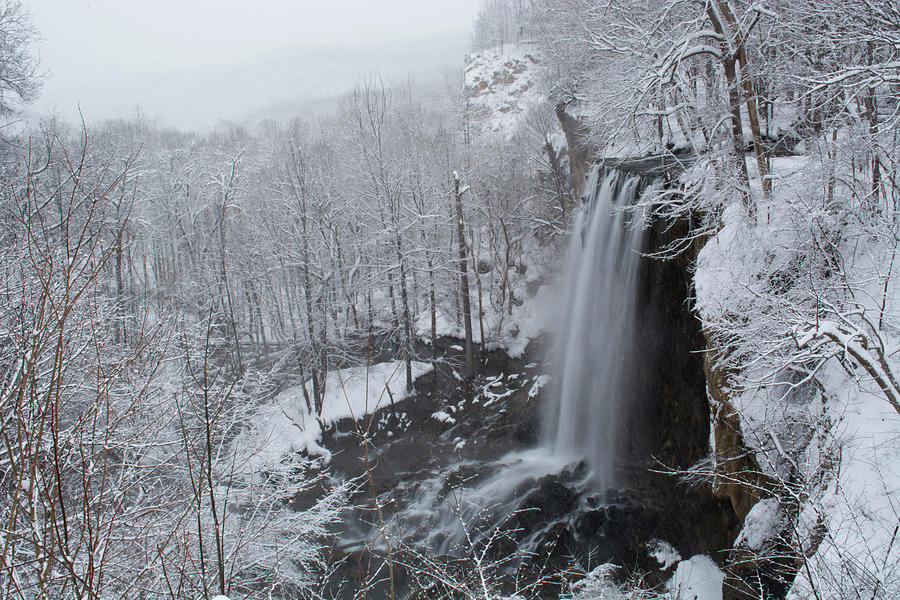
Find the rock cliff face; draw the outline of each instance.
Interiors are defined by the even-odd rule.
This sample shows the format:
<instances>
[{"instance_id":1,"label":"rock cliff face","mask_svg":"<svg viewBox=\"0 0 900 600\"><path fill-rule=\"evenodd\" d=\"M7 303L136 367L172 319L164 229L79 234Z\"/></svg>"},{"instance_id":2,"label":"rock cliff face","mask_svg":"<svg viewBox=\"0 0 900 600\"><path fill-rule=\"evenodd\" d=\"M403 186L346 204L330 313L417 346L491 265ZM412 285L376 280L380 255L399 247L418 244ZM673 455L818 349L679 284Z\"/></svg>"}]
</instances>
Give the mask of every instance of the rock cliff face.
<instances>
[{"instance_id":1,"label":"rock cliff face","mask_svg":"<svg viewBox=\"0 0 900 600\"><path fill-rule=\"evenodd\" d=\"M582 198L584 183L589 167L593 162L596 150L588 139L589 128L582 120L568 112L566 103L558 103L555 107L555 112L566 139L567 149L569 160L570 183L574 199Z\"/></svg>"},{"instance_id":2,"label":"rock cliff face","mask_svg":"<svg viewBox=\"0 0 900 600\"><path fill-rule=\"evenodd\" d=\"M634 403L626 430L637 434L629 436L623 447L636 481L647 481L653 501L672 507L672 518L678 522L684 536L695 541L683 550L686 554L706 553L720 560L736 535L743 515L734 510L730 499L720 494L709 483L686 491L673 484L677 477L658 473L684 470L710 456L711 427L717 422L712 421L704 359L706 344L699 319L693 309L692 265L697 255L690 250L668 261L644 256L642 260L640 284L636 298L639 308L638 344L641 349L639 364L633 365ZM645 243L648 253L660 250L687 233L687 223L656 222L650 226Z\"/></svg>"},{"instance_id":3,"label":"rock cliff face","mask_svg":"<svg viewBox=\"0 0 900 600\"><path fill-rule=\"evenodd\" d=\"M668 261L644 257L641 263L640 284L635 298L639 312L638 347L642 349L632 365L629 380L634 382L631 405L621 438L622 460L633 503L645 508L638 511L641 521L665 515L658 529L664 539L678 539L677 549L684 554L704 553L712 556L726 571L723 587L723 600L783 599L802 561L782 540L790 538L790 523L797 521L796 507L767 491L774 489L745 443L740 416L733 404L731 375L718 364L713 350L722 344L705 331L694 307L693 268L705 240L699 239ZM771 506L780 516L780 528L768 543L771 556L761 555L738 535L744 523ZM651 224L645 242L646 253L652 254L687 236L690 223L658 221ZM607 160L604 164L654 179L666 175L667 165L647 158L635 160ZM706 482L688 492L672 485L672 478L659 473L681 471L703 462ZM569 122L566 136L575 137L578 133ZM643 531L640 526L626 525L630 532ZM629 523L624 512L616 518ZM646 509L653 505L659 512Z\"/></svg>"},{"instance_id":4,"label":"rock cliff face","mask_svg":"<svg viewBox=\"0 0 900 600\"><path fill-rule=\"evenodd\" d=\"M704 355L704 370L706 377L708 394L712 404L713 446L715 456L713 490L716 495L729 500L735 513L742 523L751 509L762 497L760 491L767 488L764 481L747 482L749 476L759 479L761 470L753 454L748 451L743 439L740 418L731 401L729 385L729 374L715 364L715 356L707 351ZM715 346L715 340L709 339L708 344L709 348Z\"/></svg>"},{"instance_id":5,"label":"rock cliff face","mask_svg":"<svg viewBox=\"0 0 900 600\"><path fill-rule=\"evenodd\" d=\"M537 89L537 59L525 49L505 51L495 48L468 57L465 73L465 96L468 115L477 129L488 135L510 136L519 127L526 113L542 101L542 96Z\"/></svg>"},{"instance_id":6,"label":"rock cliff face","mask_svg":"<svg viewBox=\"0 0 900 600\"><path fill-rule=\"evenodd\" d=\"M702 350L706 347L700 324L692 308L693 287L690 266L693 258L686 253L668 261L642 256L639 265L639 281L635 298L637 305L636 355L627 378L631 384L631 405L624 430L626 435L622 440L622 455L636 472L652 469L684 470L709 455L710 417ZM644 247L647 253L656 252L686 233L684 224L655 222L645 234Z\"/></svg>"}]
</instances>

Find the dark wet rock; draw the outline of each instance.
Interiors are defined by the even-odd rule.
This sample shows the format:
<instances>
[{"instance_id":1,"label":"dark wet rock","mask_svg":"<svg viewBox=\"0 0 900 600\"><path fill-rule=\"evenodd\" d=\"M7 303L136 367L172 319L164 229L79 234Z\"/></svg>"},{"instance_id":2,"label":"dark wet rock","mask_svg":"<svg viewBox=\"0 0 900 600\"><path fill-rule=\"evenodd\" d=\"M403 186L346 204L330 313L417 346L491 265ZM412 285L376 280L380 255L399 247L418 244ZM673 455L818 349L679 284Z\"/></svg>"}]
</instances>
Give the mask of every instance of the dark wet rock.
<instances>
[{"instance_id":1,"label":"dark wet rock","mask_svg":"<svg viewBox=\"0 0 900 600\"><path fill-rule=\"evenodd\" d=\"M608 158L603 160L603 165L623 171L649 178L661 178L667 180L674 180L696 160L696 156L691 152L684 150L674 150L665 154L659 154L640 157L618 158Z\"/></svg>"},{"instance_id":2,"label":"dark wet rock","mask_svg":"<svg viewBox=\"0 0 900 600\"><path fill-rule=\"evenodd\" d=\"M438 494L439 499L445 498L453 491L465 487L470 487L477 486L490 472L490 465L478 462L473 463L465 463L453 468L444 478L444 482Z\"/></svg>"},{"instance_id":3,"label":"dark wet rock","mask_svg":"<svg viewBox=\"0 0 900 600\"><path fill-rule=\"evenodd\" d=\"M560 482L558 476L549 475L539 479L534 490L526 496L516 512L514 519L515 524L527 531L533 531L539 526L567 515L574 508L578 495L574 490Z\"/></svg>"}]
</instances>

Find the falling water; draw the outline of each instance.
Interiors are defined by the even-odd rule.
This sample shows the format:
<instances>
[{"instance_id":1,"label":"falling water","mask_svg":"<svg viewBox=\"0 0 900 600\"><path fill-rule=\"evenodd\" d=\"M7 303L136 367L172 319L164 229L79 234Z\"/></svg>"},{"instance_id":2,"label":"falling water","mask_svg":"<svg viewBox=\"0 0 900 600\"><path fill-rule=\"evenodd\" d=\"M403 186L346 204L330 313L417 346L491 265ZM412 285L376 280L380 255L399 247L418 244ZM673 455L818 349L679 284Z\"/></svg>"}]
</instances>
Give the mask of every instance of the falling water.
<instances>
[{"instance_id":1,"label":"falling water","mask_svg":"<svg viewBox=\"0 0 900 600\"><path fill-rule=\"evenodd\" d=\"M630 208L641 187L641 178L615 170L602 171L596 167L588 178L580 226L581 236L574 235L569 254L566 301L568 305L559 346L557 397L545 433L555 454L571 459L585 458L591 467L595 484L603 489L615 483L614 477L618 442L626 432L620 431L622 412L629 399L628 369L634 349L636 284L642 239L642 228L632 222L636 212Z\"/></svg>"}]
</instances>

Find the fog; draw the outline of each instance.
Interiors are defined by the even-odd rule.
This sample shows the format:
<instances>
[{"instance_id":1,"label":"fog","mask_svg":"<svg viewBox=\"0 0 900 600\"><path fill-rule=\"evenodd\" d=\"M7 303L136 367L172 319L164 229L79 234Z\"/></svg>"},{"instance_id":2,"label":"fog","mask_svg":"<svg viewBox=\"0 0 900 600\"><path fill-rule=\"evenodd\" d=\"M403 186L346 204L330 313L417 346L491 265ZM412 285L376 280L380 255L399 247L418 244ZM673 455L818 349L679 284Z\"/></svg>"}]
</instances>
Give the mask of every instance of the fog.
<instances>
[{"instance_id":1,"label":"fog","mask_svg":"<svg viewBox=\"0 0 900 600\"><path fill-rule=\"evenodd\" d=\"M413 78L422 89L438 89L450 72L461 67L480 0L345 0L338 2L271 0L253 4L231 0L81 1L31 0L26 3L41 38L38 49L45 78L42 96L29 112L39 116L52 112L69 121L79 120L79 109L87 122L133 115L137 108L158 124L186 129L206 129L223 120L246 122L330 111L336 97L363 79L379 76L390 84Z\"/></svg>"}]
</instances>

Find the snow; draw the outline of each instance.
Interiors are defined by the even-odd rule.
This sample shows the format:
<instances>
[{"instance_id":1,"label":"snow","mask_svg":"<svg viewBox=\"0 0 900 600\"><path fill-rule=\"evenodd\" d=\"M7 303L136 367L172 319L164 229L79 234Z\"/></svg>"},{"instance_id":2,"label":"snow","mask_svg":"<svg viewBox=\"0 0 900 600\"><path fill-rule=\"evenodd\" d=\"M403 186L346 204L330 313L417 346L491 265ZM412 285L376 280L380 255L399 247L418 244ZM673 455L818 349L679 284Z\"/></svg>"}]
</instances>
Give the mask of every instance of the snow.
<instances>
[{"instance_id":1,"label":"snow","mask_svg":"<svg viewBox=\"0 0 900 600\"><path fill-rule=\"evenodd\" d=\"M625 600L625 596L615 583L617 567L610 563L603 563L586 574L584 578L572 584L569 596L572 600Z\"/></svg>"},{"instance_id":2,"label":"snow","mask_svg":"<svg viewBox=\"0 0 900 600\"><path fill-rule=\"evenodd\" d=\"M550 377L547 375L534 376L532 385L529 390L528 395L529 399L533 399L539 394L541 389L550 382Z\"/></svg>"},{"instance_id":3,"label":"snow","mask_svg":"<svg viewBox=\"0 0 900 600\"><path fill-rule=\"evenodd\" d=\"M674 575L667 584L667 595L621 587L616 584L617 574L620 568L610 563L601 564L586 574L584 578L571 584L570 593L564 597L574 600L626 600L630 598L665 598L669 600L721 600L724 574L707 555L696 555L690 559L679 561ZM653 540L669 548L665 552L668 559L674 551L665 541Z\"/></svg>"},{"instance_id":4,"label":"snow","mask_svg":"<svg viewBox=\"0 0 900 600\"><path fill-rule=\"evenodd\" d=\"M489 406L494 403L505 398L512 396L515 392L524 387L523 383L519 381L521 375L517 374L506 375L502 373L500 375L486 378L478 393L472 399L472 403L481 403L483 400L484 406Z\"/></svg>"},{"instance_id":5,"label":"snow","mask_svg":"<svg viewBox=\"0 0 900 600\"><path fill-rule=\"evenodd\" d=\"M451 424L455 424L457 420L445 411L437 411L432 414L431 418L436 420L442 423Z\"/></svg>"},{"instance_id":6,"label":"snow","mask_svg":"<svg viewBox=\"0 0 900 600\"><path fill-rule=\"evenodd\" d=\"M672 596L673 600L722 600L722 584L725 575L707 555L696 555L691 558L679 562L674 575L667 585L668 589Z\"/></svg>"},{"instance_id":7,"label":"snow","mask_svg":"<svg viewBox=\"0 0 900 600\"><path fill-rule=\"evenodd\" d=\"M661 566L663 570L667 570L673 565L682 560L680 553L669 543L663 540L657 539L651 541L647 544L649 556L653 557Z\"/></svg>"},{"instance_id":8,"label":"snow","mask_svg":"<svg viewBox=\"0 0 900 600\"><path fill-rule=\"evenodd\" d=\"M900 597L900 577L895 566L900 564L900 545L896 536L900 513L896 500L900 495L900 418L881 397L873 393L861 392L853 380L834 364L823 375L827 383L838 390L832 408L833 414L840 414L840 431L836 436L836 445L840 450L837 475L820 495L805 505L801 517L801 526L808 532L819 526L828 534L809 562L813 585L825 597L839 597L849 583L865 597L889 598ZM800 572L788 598L799 600L809 597L812 586L808 573Z\"/></svg>"},{"instance_id":9,"label":"snow","mask_svg":"<svg viewBox=\"0 0 900 600\"><path fill-rule=\"evenodd\" d=\"M502 349L512 358L521 358L531 340L535 338L548 329L550 318L558 304L558 297L550 286L545 285L538 288L534 296L526 297L520 306L514 306L511 315L495 309L488 304L484 306L484 314L480 320L473 315L472 322L473 338L477 343L481 338L481 325L484 324L484 336L488 350ZM465 334L463 324L457 323L439 308L436 312L436 335L440 337L446 336L463 339ZM416 321L416 336L429 342L431 335L431 325L430 314L424 310ZM457 351L463 351L462 346L455 344L449 347Z\"/></svg>"},{"instance_id":10,"label":"snow","mask_svg":"<svg viewBox=\"0 0 900 600\"><path fill-rule=\"evenodd\" d=\"M534 297L526 299L521 306L515 306L502 339L509 355L513 358L521 358L529 342L541 334L546 329L549 315L558 304L558 298L550 287L546 285L539 287Z\"/></svg>"},{"instance_id":11,"label":"snow","mask_svg":"<svg viewBox=\"0 0 900 600\"><path fill-rule=\"evenodd\" d=\"M745 210L739 202L733 201L725 206L722 216L722 227L712 239L708 240L699 255L694 279L697 310L705 323L721 322L736 314L746 314L760 329L760 336L769 333L769 323L774 321L775 315L770 319L759 313L769 311L772 307L753 304L768 292L766 285L772 275L781 272L790 272L797 248L802 246L808 233L797 226L795 191L811 186L810 161L809 157L787 157L774 159L772 176L776 180L774 197L768 202L760 202L756 227L750 222ZM766 393L745 394L732 398L736 408L741 412L743 422L751 428L761 428L770 416L771 403ZM759 189L754 198L761 199L763 195ZM748 168L754 172L752 161L748 161ZM758 374L746 373L751 378ZM789 341L789 332L783 337Z\"/></svg>"},{"instance_id":12,"label":"snow","mask_svg":"<svg viewBox=\"0 0 900 600\"><path fill-rule=\"evenodd\" d=\"M759 552L763 550L766 543L771 540L778 534L782 520L782 515L779 502L775 497L761 500L755 504L747 515L742 529L733 546L742 546L754 551Z\"/></svg>"},{"instance_id":13,"label":"snow","mask_svg":"<svg viewBox=\"0 0 900 600\"><path fill-rule=\"evenodd\" d=\"M359 419L389 405L391 394L395 402L406 399L411 394L405 390L404 362L400 361L389 361L368 366L351 367L331 372L326 379L322 412L318 419L308 411L302 388L295 386L285 389L270 403L262 406L251 419L249 426L235 441L236 447L250 453L247 460L250 471L258 471L277 464L285 457L296 452L305 452L310 455L328 457L328 451L320 445L322 428L345 418ZM413 361L412 366L413 380L432 371L434 367L429 363ZM306 384L311 395L311 384Z\"/></svg>"}]
</instances>

